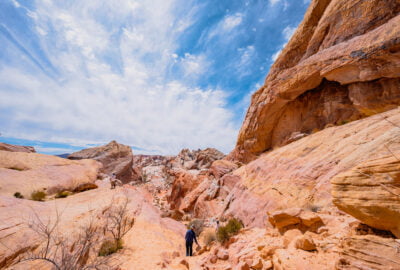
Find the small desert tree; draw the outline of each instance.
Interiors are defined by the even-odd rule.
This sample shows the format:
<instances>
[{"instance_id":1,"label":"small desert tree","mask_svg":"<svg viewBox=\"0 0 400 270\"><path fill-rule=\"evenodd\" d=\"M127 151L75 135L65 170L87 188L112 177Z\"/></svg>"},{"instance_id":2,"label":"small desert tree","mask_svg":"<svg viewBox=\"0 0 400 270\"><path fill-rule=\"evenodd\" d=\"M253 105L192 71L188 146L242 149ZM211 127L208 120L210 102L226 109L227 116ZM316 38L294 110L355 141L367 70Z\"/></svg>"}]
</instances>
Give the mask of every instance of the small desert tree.
<instances>
[{"instance_id":1,"label":"small desert tree","mask_svg":"<svg viewBox=\"0 0 400 270\"><path fill-rule=\"evenodd\" d=\"M106 220L105 232L110 234L113 238L117 245L118 249L122 248L122 239L132 228L134 224L135 220L133 216L129 212L128 206L130 202L129 198L126 196L121 200L117 200L113 198L109 207L105 209L104 213Z\"/></svg>"},{"instance_id":2,"label":"small desert tree","mask_svg":"<svg viewBox=\"0 0 400 270\"><path fill-rule=\"evenodd\" d=\"M92 218L76 232L67 236L61 233L59 229L60 219L60 215L57 213L55 220L48 219L44 220L33 210L34 216L28 223L28 227L39 239L38 247L25 253L21 254L16 264L28 261L42 261L51 264L55 269L60 270L111 269L106 259L95 256L98 244L102 236L101 229Z\"/></svg>"},{"instance_id":3,"label":"small desert tree","mask_svg":"<svg viewBox=\"0 0 400 270\"><path fill-rule=\"evenodd\" d=\"M62 233L60 229L60 216L57 210L55 218L44 219L32 208L33 217L27 222L28 227L38 238L37 247L20 254L14 264L30 261L41 261L52 265L54 269L61 270L80 270L93 269L100 270L104 269L111 270L119 267L116 262L112 262L112 258L103 256L98 256L101 252L102 245L106 240L107 234L113 237L114 244L118 246L118 249L122 248L122 239L134 225L133 212L131 216L128 207L130 200L126 195L122 200L116 200L113 198L110 204L101 211L89 217L89 220L80 227L74 232L67 235ZM112 268L111 263L114 265Z\"/></svg>"}]
</instances>

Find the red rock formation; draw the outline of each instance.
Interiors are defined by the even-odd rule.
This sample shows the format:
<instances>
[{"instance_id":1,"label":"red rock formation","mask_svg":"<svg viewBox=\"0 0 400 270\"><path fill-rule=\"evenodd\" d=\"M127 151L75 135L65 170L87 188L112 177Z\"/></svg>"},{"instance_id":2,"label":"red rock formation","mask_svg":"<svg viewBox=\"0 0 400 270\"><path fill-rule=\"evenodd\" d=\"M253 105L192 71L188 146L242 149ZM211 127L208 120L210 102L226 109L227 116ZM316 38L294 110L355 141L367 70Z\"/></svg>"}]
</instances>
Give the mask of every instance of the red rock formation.
<instances>
[{"instance_id":1,"label":"red rock formation","mask_svg":"<svg viewBox=\"0 0 400 270\"><path fill-rule=\"evenodd\" d=\"M400 124L400 109L395 109L390 111L346 124L341 126L331 127L264 154L255 160L233 172L235 179L226 182L230 187L230 194L225 198L226 208L225 214L238 216L246 225L264 226L266 222L266 212L293 207L310 208L332 207L331 180L335 176L350 170L361 163L374 157L378 158L390 155L390 151L400 156L399 128L393 124ZM391 198L391 204L389 208L397 211L397 198L388 192L386 198ZM341 195L348 197L347 193L351 195L351 189L343 193L334 195L340 204L346 203L348 199L340 199ZM348 185L342 187L338 186L335 190L355 188L355 183L353 187ZM364 201L366 208L355 207L362 211L368 211L368 202ZM379 188L379 195L386 191ZM372 193L367 198L374 198ZM228 180L233 177L224 176ZM356 197L352 202L357 202ZM382 205L377 207L386 207ZM367 217L365 212L363 216Z\"/></svg>"},{"instance_id":2,"label":"red rock formation","mask_svg":"<svg viewBox=\"0 0 400 270\"><path fill-rule=\"evenodd\" d=\"M133 180L133 169L132 171L133 157L132 150L130 146L120 144L115 141L111 141L109 144L102 146L85 149L75 153L69 155L68 158L73 160L80 159L93 159L98 161L103 164L103 172L108 174L115 173L118 179L120 179L123 183L127 183Z\"/></svg>"},{"instance_id":3,"label":"red rock formation","mask_svg":"<svg viewBox=\"0 0 400 270\"><path fill-rule=\"evenodd\" d=\"M400 104L400 26L400 2L396 0L351 1L343 0L316 0L311 3L303 21L290 41L272 67L263 87L254 94L238 138L235 150L230 154L230 158L237 159L247 162L272 147L282 145L294 132L309 133L322 129L329 124L340 124L394 108Z\"/></svg>"},{"instance_id":4,"label":"red rock formation","mask_svg":"<svg viewBox=\"0 0 400 270\"><path fill-rule=\"evenodd\" d=\"M17 152L21 152L34 153L36 152L34 148L35 147L29 146L11 145L11 144L4 143L0 143L0 150L4 151Z\"/></svg>"}]
</instances>

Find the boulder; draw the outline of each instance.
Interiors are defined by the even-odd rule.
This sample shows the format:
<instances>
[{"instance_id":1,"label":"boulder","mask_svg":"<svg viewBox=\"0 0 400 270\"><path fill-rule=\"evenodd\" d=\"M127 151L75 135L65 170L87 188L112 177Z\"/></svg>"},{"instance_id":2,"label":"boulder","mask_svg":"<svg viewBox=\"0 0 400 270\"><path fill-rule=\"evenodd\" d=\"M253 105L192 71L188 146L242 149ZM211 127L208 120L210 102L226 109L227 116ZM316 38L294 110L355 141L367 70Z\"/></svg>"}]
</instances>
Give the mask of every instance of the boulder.
<instances>
[{"instance_id":1,"label":"boulder","mask_svg":"<svg viewBox=\"0 0 400 270\"><path fill-rule=\"evenodd\" d=\"M32 192L37 191L44 191L48 194L52 194L66 190L72 191L83 185L94 185L102 165L98 162L93 160L69 160L54 156L35 153L18 152L0 151L0 194L10 196L17 192L21 194L26 198L30 198Z\"/></svg>"},{"instance_id":2,"label":"boulder","mask_svg":"<svg viewBox=\"0 0 400 270\"><path fill-rule=\"evenodd\" d=\"M311 236L307 234L297 237L294 241L294 244L297 249L299 249L307 251L314 251L316 250L316 246Z\"/></svg>"},{"instance_id":3,"label":"boulder","mask_svg":"<svg viewBox=\"0 0 400 270\"><path fill-rule=\"evenodd\" d=\"M399 251L400 249L400 244L399 240L390 238L384 238L373 235L362 235L364 236L355 235L344 239L342 243L342 248L340 251L340 257L337 262L336 269L375 269L379 270L394 269L399 269L400 263Z\"/></svg>"},{"instance_id":4,"label":"boulder","mask_svg":"<svg viewBox=\"0 0 400 270\"><path fill-rule=\"evenodd\" d=\"M124 183L128 183L135 179L135 174L132 168L133 162L133 155L131 147L126 145L120 144L115 141L111 141L111 142L105 145L86 149L68 155L68 159L74 160L87 159L93 159L103 164L103 172L110 175L110 174L115 173L117 178L121 180Z\"/></svg>"},{"instance_id":5,"label":"boulder","mask_svg":"<svg viewBox=\"0 0 400 270\"><path fill-rule=\"evenodd\" d=\"M250 269L249 265L245 262L241 262L233 268L235 269L233 270L250 270Z\"/></svg>"},{"instance_id":6,"label":"boulder","mask_svg":"<svg viewBox=\"0 0 400 270\"><path fill-rule=\"evenodd\" d=\"M226 160L217 160L213 162L210 168L211 173L218 179L225 175L225 174L229 173L238 168L238 166L236 163Z\"/></svg>"},{"instance_id":7,"label":"boulder","mask_svg":"<svg viewBox=\"0 0 400 270\"><path fill-rule=\"evenodd\" d=\"M269 218L269 222L280 231L284 231L293 228L297 228L303 231L310 230L315 231L323 225L323 221L316 213L310 212L300 208L291 208L282 210L271 213L268 213Z\"/></svg>"},{"instance_id":8,"label":"boulder","mask_svg":"<svg viewBox=\"0 0 400 270\"><path fill-rule=\"evenodd\" d=\"M0 150L2 151L19 152L34 153L36 152L34 148L35 147L29 146L25 146L15 145L4 143L0 143Z\"/></svg>"},{"instance_id":9,"label":"boulder","mask_svg":"<svg viewBox=\"0 0 400 270\"><path fill-rule=\"evenodd\" d=\"M309 134L330 125L339 125L397 107L400 103L400 83L399 44L400 4L398 0L349 1L345 0L317 0L312 1L303 21L271 68L263 86L252 97L251 103L239 134L235 150L228 157L248 163L260 154L271 148L283 145L289 136L295 132Z\"/></svg>"},{"instance_id":10,"label":"boulder","mask_svg":"<svg viewBox=\"0 0 400 270\"><path fill-rule=\"evenodd\" d=\"M398 158L399 151L390 155L366 161L343 173L337 176L332 179L332 194L334 204L340 209L370 226L378 229L390 231L400 239L400 161Z\"/></svg>"}]
</instances>

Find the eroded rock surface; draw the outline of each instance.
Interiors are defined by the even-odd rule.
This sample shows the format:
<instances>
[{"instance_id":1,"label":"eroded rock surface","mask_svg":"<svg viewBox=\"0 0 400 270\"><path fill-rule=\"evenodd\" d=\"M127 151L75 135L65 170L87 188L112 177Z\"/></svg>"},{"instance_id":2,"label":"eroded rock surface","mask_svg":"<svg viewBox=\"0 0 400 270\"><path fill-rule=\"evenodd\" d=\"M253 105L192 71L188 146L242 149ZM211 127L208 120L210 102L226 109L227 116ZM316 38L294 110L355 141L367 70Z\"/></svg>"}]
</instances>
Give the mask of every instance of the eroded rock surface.
<instances>
[{"instance_id":1,"label":"eroded rock surface","mask_svg":"<svg viewBox=\"0 0 400 270\"><path fill-rule=\"evenodd\" d=\"M351 1L343 0L316 0L311 3L303 21L288 44L272 67L263 87L254 94L244 122L240 132L235 150L230 154L230 158L248 162L261 153L273 147L282 145L296 132L309 134L330 125L337 125L358 119L396 107L400 104L400 27L400 3L396 0Z\"/></svg>"},{"instance_id":2,"label":"eroded rock surface","mask_svg":"<svg viewBox=\"0 0 400 270\"><path fill-rule=\"evenodd\" d=\"M391 152L400 156L400 130L397 126L400 122L400 109L395 109L390 111L346 124L341 126L331 127L264 154L254 161L234 171L233 175L237 177L236 182L226 199L226 209L225 214L238 216L246 225L265 226L267 218L266 213L281 209L296 207L315 209L332 206L331 187L330 179L353 168L359 164L370 159L388 156ZM391 208L394 209L398 198L379 187L378 192L385 192L385 196L393 198Z\"/></svg>"},{"instance_id":3,"label":"eroded rock surface","mask_svg":"<svg viewBox=\"0 0 400 270\"><path fill-rule=\"evenodd\" d=\"M48 194L58 193L59 191L68 190L72 191L83 184L93 184L96 180L99 172L102 166L99 162L92 160L69 160L54 156L35 153L0 151L0 194L11 196L15 193L18 192L26 198L30 198L32 192L37 191L44 191Z\"/></svg>"},{"instance_id":4,"label":"eroded rock surface","mask_svg":"<svg viewBox=\"0 0 400 270\"><path fill-rule=\"evenodd\" d=\"M134 174L132 167L133 163L133 155L131 147L126 145L120 144L115 141L112 141L106 145L102 146L85 149L78 152L73 153L68 156L68 159L76 160L83 159L93 159L98 161L103 164L103 172L107 174L115 173L117 178L121 180L124 184L132 181Z\"/></svg>"},{"instance_id":5,"label":"eroded rock surface","mask_svg":"<svg viewBox=\"0 0 400 270\"><path fill-rule=\"evenodd\" d=\"M400 238L400 161L394 153L388 156L370 160L358 165L350 170L339 175L332 179L332 190L333 202L337 207L360 220L364 223L372 227L383 230L388 230ZM392 146L388 143L388 147Z\"/></svg>"}]
</instances>

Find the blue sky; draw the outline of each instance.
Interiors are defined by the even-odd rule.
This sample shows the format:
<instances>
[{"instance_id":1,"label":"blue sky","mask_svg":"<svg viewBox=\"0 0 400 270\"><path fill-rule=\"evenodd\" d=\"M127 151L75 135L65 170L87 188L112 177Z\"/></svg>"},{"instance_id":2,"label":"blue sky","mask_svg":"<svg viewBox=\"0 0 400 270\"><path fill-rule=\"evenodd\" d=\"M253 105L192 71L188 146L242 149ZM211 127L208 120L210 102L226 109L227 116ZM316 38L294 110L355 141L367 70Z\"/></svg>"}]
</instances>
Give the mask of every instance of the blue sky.
<instances>
[{"instance_id":1,"label":"blue sky","mask_svg":"<svg viewBox=\"0 0 400 270\"><path fill-rule=\"evenodd\" d=\"M0 5L0 141L35 146L39 152L53 154L71 152L87 147L106 143L113 139L132 146L135 153L176 154L181 148L196 148L215 147L228 153L233 147L252 93L262 85L270 67L301 21L309 4L309 0L218 0L84 0L1 0Z\"/></svg>"}]
</instances>

